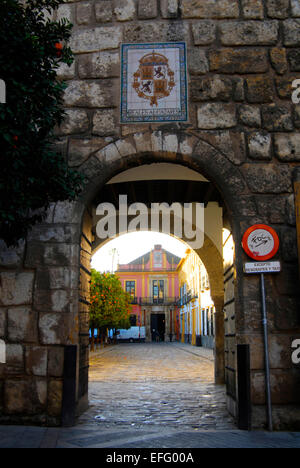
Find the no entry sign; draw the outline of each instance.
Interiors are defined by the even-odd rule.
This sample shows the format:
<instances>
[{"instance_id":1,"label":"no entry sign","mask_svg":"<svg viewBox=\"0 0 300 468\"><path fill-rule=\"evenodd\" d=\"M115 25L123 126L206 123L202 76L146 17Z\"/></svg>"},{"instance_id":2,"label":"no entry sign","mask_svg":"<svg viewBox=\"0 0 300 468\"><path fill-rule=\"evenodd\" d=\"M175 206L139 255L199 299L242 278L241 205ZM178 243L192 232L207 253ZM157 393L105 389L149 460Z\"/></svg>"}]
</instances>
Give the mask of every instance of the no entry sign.
<instances>
[{"instance_id":1,"label":"no entry sign","mask_svg":"<svg viewBox=\"0 0 300 468\"><path fill-rule=\"evenodd\" d=\"M243 237L242 244L243 248L249 257L257 261L264 261L269 260L275 256L278 251L279 247L279 239L277 234L274 229L269 226L262 224L258 224L249 228L245 233Z\"/></svg>"}]
</instances>

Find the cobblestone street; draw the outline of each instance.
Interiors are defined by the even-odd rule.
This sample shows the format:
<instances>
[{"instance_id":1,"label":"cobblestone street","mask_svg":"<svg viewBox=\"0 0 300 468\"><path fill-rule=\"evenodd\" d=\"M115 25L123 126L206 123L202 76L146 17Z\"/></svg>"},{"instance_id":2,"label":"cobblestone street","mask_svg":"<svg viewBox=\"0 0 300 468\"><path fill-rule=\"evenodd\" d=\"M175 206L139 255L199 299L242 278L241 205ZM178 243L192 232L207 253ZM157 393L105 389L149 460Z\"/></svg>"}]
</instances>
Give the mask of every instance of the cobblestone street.
<instances>
[{"instance_id":1,"label":"cobblestone street","mask_svg":"<svg viewBox=\"0 0 300 468\"><path fill-rule=\"evenodd\" d=\"M90 387L89 394L90 408L80 419L79 424L93 423L106 428L117 427L153 428L159 426L166 429L197 430L231 430L236 428L226 410L225 401L225 386L215 386L213 382L214 372L214 365L211 353L207 350L204 358L198 354L196 348L175 343L143 344L120 344L94 355L91 359L90 368Z\"/></svg>"},{"instance_id":2,"label":"cobblestone street","mask_svg":"<svg viewBox=\"0 0 300 468\"><path fill-rule=\"evenodd\" d=\"M178 343L162 344L121 344L93 353L91 358L90 379L90 406L87 412L80 417L76 426L68 428L55 428L15 426L0 426L0 448L75 448L132 449L132 453L138 453L136 449L194 448L300 448L300 433L270 433L262 431L251 432L237 430L225 408L225 387L213 385L214 366L212 353L208 350Z\"/></svg>"}]
</instances>

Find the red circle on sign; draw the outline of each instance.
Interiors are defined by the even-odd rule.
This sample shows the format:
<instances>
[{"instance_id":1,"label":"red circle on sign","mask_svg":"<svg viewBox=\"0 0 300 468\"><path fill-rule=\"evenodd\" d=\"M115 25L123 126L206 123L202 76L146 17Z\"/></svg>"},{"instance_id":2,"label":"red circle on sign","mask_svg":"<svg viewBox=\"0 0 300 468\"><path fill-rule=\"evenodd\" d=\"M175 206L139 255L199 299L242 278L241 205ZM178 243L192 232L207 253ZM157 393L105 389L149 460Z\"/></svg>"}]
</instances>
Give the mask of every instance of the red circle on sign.
<instances>
[{"instance_id":1,"label":"red circle on sign","mask_svg":"<svg viewBox=\"0 0 300 468\"><path fill-rule=\"evenodd\" d=\"M249 228L245 233L243 237L242 244L244 250L250 258L259 261L264 261L269 260L275 256L278 251L279 247L279 238L275 230L269 226L262 224L256 224ZM271 244L268 251L268 247L265 247L265 252L261 253L258 249L262 246L267 244ZM256 231L259 232L266 231L265 238L263 233L258 237L256 237Z\"/></svg>"}]
</instances>

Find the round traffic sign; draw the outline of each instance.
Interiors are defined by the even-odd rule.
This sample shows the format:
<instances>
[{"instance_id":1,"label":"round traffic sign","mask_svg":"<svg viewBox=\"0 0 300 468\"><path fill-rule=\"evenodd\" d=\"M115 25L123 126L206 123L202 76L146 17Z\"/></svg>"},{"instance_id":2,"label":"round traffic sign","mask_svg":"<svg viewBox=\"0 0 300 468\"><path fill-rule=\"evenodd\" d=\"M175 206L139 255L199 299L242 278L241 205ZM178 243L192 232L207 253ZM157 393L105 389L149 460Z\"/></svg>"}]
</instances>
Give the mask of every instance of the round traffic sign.
<instances>
[{"instance_id":1,"label":"round traffic sign","mask_svg":"<svg viewBox=\"0 0 300 468\"><path fill-rule=\"evenodd\" d=\"M258 224L249 228L245 233L243 237L242 244L243 248L249 257L257 261L264 261L269 260L275 256L278 251L279 247L279 239L277 234L275 230L267 225L262 224Z\"/></svg>"}]
</instances>

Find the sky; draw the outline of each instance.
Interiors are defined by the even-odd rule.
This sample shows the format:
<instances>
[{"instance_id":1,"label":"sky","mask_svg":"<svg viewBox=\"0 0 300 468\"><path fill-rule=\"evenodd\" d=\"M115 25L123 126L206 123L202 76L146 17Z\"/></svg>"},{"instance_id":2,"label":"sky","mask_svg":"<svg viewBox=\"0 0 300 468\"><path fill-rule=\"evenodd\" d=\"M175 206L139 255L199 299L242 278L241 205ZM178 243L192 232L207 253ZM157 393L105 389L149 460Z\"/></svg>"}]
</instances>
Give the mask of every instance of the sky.
<instances>
[{"instance_id":1,"label":"sky","mask_svg":"<svg viewBox=\"0 0 300 468\"><path fill-rule=\"evenodd\" d=\"M112 249L118 249L115 255L114 270L117 268L117 263L126 264L146 253L153 249L154 245L159 244L166 250L174 254L179 257L183 257L188 246L187 244L174 238L174 237L165 234L150 232L135 232L133 233L125 234L109 242L99 249L92 258L92 267L98 271L102 272L107 271L112 271L113 257Z\"/></svg>"}]
</instances>

